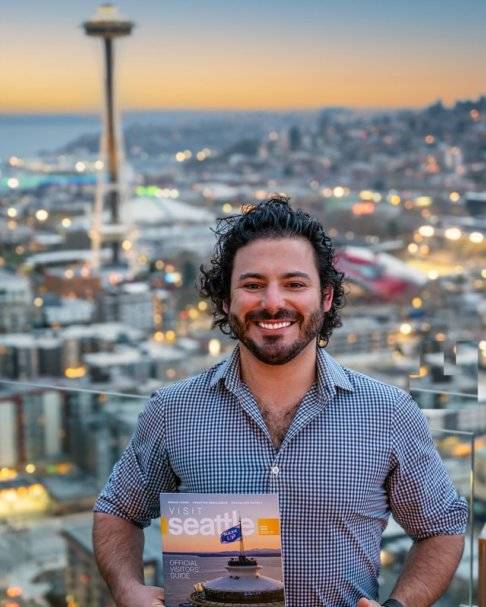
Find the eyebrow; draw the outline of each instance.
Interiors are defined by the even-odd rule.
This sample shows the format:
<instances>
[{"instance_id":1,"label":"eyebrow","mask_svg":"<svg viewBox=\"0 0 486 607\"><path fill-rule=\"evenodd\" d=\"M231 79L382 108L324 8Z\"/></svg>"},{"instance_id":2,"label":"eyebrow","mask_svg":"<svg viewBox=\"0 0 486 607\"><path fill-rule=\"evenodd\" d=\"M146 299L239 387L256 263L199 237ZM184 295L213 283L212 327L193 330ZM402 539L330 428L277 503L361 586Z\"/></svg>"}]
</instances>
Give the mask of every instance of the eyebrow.
<instances>
[{"instance_id":1,"label":"eyebrow","mask_svg":"<svg viewBox=\"0 0 486 607\"><path fill-rule=\"evenodd\" d=\"M305 279L310 280L310 276L307 273L298 271L293 272L289 272L282 275L281 274L281 278L286 279L299 277ZM255 273L244 273L239 276L239 280L243 280L251 278L261 279L265 279L265 276L263 274Z\"/></svg>"}]
</instances>

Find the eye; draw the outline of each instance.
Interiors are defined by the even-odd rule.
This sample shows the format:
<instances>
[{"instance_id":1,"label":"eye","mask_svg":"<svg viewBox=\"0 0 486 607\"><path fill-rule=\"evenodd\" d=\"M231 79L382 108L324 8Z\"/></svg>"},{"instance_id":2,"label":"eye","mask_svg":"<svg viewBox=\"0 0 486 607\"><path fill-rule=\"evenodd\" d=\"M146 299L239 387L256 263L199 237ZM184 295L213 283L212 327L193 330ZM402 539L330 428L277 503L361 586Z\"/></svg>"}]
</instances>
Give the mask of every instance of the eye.
<instances>
[{"instance_id":1,"label":"eye","mask_svg":"<svg viewBox=\"0 0 486 607\"><path fill-rule=\"evenodd\" d=\"M301 282L297 282L293 281L294 282L288 283L288 287L292 289L300 289L305 287L305 284Z\"/></svg>"},{"instance_id":2,"label":"eye","mask_svg":"<svg viewBox=\"0 0 486 607\"><path fill-rule=\"evenodd\" d=\"M244 288L250 290L256 290L262 287L262 285L258 283L248 283L243 285Z\"/></svg>"}]
</instances>

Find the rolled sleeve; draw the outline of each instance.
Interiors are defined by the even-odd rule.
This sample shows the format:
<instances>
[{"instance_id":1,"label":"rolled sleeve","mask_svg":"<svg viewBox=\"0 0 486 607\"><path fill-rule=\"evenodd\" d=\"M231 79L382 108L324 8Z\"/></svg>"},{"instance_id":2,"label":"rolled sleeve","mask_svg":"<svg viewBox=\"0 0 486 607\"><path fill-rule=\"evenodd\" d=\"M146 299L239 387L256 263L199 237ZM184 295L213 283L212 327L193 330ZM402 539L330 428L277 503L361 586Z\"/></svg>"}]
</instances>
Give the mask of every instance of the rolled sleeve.
<instances>
[{"instance_id":1,"label":"rolled sleeve","mask_svg":"<svg viewBox=\"0 0 486 607\"><path fill-rule=\"evenodd\" d=\"M409 396L397 401L392 426L392 464L391 471L387 479L387 487L390 508L395 519L415 541L438 535L447 535L464 534L468 519L468 506L465 498L459 496L434 445L427 421L417 404Z\"/></svg>"},{"instance_id":2,"label":"rolled sleeve","mask_svg":"<svg viewBox=\"0 0 486 607\"><path fill-rule=\"evenodd\" d=\"M165 431L163 390L153 395L139 416L136 429L128 445L115 465L107 483L95 503L94 511L107 513L126 519L141 527L148 527L152 518L157 518L160 514L159 496L161 491L176 491L177 479L171 468L165 448Z\"/></svg>"}]
</instances>

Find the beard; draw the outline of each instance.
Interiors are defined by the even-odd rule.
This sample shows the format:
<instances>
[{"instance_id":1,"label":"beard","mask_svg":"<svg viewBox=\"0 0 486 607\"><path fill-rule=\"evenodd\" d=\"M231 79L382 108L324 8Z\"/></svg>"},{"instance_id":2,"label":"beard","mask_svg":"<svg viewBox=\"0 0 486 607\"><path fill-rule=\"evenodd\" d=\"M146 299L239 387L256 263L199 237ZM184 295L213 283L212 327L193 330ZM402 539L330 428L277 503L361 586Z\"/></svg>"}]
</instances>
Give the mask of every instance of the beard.
<instances>
[{"instance_id":1,"label":"beard","mask_svg":"<svg viewBox=\"0 0 486 607\"><path fill-rule=\"evenodd\" d=\"M320 332L325 320L325 312L320 309L316 309L308 316L307 320L300 314L292 314L283 309L273 316L265 311L249 313L243 322L235 315L230 313L228 317L229 324L234 334L259 361L271 365L283 365L295 358L311 341L316 339ZM249 337L248 327L251 322L265 321L266 320L276 320L289 321L298 324L300 328L298 337L291 343L285 344L283 335L266 335L262 337L263 342L261 346Z\"/></svg>"}]
</instances>

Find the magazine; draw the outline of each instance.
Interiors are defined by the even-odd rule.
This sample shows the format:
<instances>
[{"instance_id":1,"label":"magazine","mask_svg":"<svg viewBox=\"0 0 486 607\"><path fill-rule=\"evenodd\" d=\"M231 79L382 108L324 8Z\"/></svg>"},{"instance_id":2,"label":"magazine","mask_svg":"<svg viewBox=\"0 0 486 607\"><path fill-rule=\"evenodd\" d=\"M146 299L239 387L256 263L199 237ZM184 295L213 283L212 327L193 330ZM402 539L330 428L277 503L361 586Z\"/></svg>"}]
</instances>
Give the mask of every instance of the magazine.
<instances>
[{"instance_id":1,"label":"magazine","mask_svg":"<svg viewBox=\"0 0 486 607\"><path fill-rule=\"evenodd\" d=\"M285 607L281 554L280 519L277 494L224 494L162 493L160 497L163 569L166 607L200 607L231 603L240 606Z\"/></svg>"}]
</instances>

